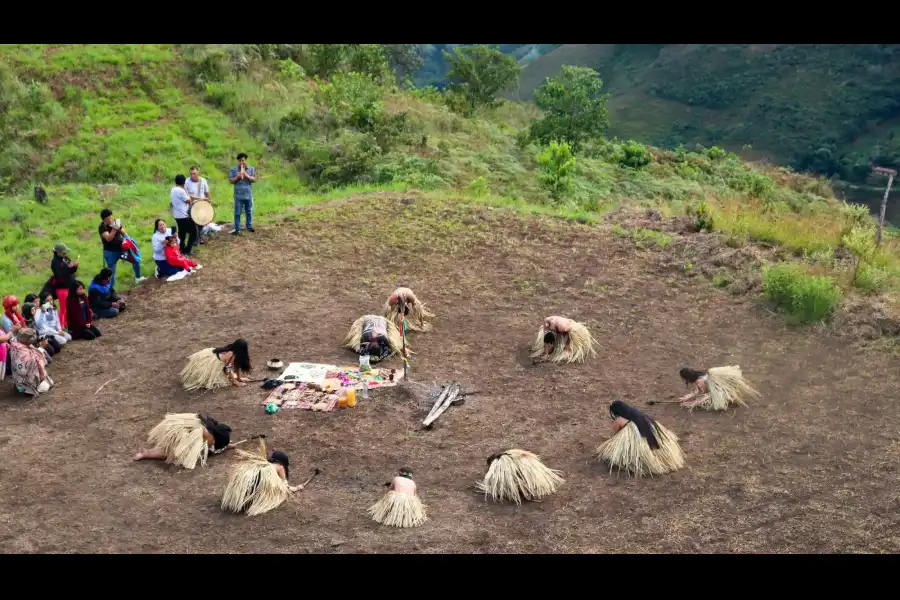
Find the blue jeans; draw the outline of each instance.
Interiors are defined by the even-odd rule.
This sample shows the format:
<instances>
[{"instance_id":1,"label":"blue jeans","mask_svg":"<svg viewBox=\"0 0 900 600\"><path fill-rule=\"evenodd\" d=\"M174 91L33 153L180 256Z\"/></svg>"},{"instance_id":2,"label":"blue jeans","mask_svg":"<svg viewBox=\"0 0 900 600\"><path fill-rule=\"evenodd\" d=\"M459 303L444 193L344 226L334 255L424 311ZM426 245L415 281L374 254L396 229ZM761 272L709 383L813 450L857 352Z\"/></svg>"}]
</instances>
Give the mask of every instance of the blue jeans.
<instances>
[{"instance_id":1,"label":"blue jeans","mask_svg":"<svg viewBox=\"0 0 900 600\"><path fill-rule=\"evenodd\" d=\"M157 269L159 278L163 278L168 277L177 273L184 270L180 267L170 265L164 260L156 260Z\"/></svg>"},{"instance_id":2,"label":"blue jeans","mask_svg":"<svg viewBox=\"0 0 900 600\"><path fill-rule=\"evenodd\" d=\"M110 251L104 250L103 254L104 256L104 261L112 273L111 285L115 288L116 269L117 263L121 258L123 252ZM136 279L141 277L141 270L140 263L132 263Z\"/></svg>"},{"instance_id":3,"label":"blue jeans","mask_svg":"<svg viewBox=\"0 0 900 600\"><path fill-rule=\"evenodd\" d=\"M246 216L245 219L247 229L252 228L253 198L243 199L234 198L234 227L235 231L240 231L240 221L242 208Z\"/></svg>"},{"instance_id":4,"label":"blue jeans","mask_svg":"<svg viewBox=\"0 0 900 600\"><path fill-rule=\"evenodd\" d=\"M111 308L98 311L93 311L94 316L98 318L104 318L108 319L115 318L120 313L119 309L115 308Z\"/></svg>"}]
</instances>

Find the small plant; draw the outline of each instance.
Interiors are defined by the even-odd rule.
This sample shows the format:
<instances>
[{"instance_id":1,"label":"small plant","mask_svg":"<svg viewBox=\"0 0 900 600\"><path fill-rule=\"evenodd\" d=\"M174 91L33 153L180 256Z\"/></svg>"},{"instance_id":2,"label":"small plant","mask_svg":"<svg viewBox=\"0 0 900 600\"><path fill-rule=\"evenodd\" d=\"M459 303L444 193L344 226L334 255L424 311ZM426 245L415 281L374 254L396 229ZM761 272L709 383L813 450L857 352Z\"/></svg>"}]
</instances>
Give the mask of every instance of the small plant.
<instances>
[{"instance_id":1,"label":"small plant","mask_svg":"<svg viewBox=\"0 0 900 600\"><path fill-rule=\"evenodd\" d=\"M713 146L706 151L706 155L710 160L717 161L725 158L727 154L725 150L716 146Z\"/></svg>"},{"instance_id":2,"label":"small plant","mask_svg":"<svg viewBox=\"0 0 900 600\"><path fill-rule=\"evenodd\" d=\"M468 187L470 193L477 198L484 198L490 194L490 188L486 180L482 175L471 182Z\"/></svg>"},{"instance_id":3,"label":"small plant","mask_svg":"<svg viewBox=\"0 0 900 600\"><path fill-rule=\"evenodd\" d=\"M720 272L716 272L713 276L712 281L713 286L717 288L722 288L726 287L732 283L731 278L724 274Z\"/></svg>"},{"instance_id":4,"label":"small plant","mask_svg":"<svg viewBox=\"0 0 900 600\"><path fill-rule=\"evenodd\" d=\"M713 218L710 206L704 198L695 206L690 206L686 207L686 214L694 219L695 225L699 231L703 231L712 232L713 228Z\"/></svg>"},{"instance_id":5,"label":"small plant","mask_svg":"<svg viewBox=\"0 0 900 600\"><path fill-rule=\"evenodd\" d=\"M652 155L646 146L634 141L628 141L621 145L621 154L618 155L618 161L621 165L629 168L638 169L648 165L652 162Z\"/></svg>"},{"instance_id":6,"label":"small plant","mask_svg":"<svg viewBox=\"0 0 900 600\"><path fill-rule=\"evenodd\" d=\"M862 226L855 226L846 234L841 239L842 245L854 255L854 267L852 279L855 286L857 282L857 278L861 264L871 265L876 251L874 232L870 229Z\"/></svg>"},{"instance_id":7,"label":"small plant","mask_svg":"<svg viewBox=\"0 0 900 600\"><path fill-rule=\"evenodd\" d=\"M840 301L841 290L830 277L809 275L798 265L783 263L764 270L764 289L767 297L802 323L819 321L828 316Z\"/></svg>"},{"instance_id":8,"label":"small plant","mask_svg":"<svg viewBox=\"0 0 900 600\"><path fill-rule=\"evenodd\" d=\"M549 190L553 199L558 200L570 187L570 177L575 168L576 160L568 144L564 142L560 143L553 140L545 150L538 155L536 159L541 168L540 180Z\"/></svg>"}]
</instances>

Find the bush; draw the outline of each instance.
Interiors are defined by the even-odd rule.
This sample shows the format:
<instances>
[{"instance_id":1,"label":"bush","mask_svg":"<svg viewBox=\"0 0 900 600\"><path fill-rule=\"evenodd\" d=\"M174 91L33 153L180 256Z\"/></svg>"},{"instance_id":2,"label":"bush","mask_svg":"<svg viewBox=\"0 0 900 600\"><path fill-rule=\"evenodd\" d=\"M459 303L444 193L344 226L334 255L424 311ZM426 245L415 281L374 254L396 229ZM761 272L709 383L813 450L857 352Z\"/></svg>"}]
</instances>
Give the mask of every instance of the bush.
<instances>
[{"instance_id":1,"label":"bush","mask_svg":"<svg viewBox=\"0 0 900 600\"><path fill-rule=\"evenodd\" d=\"M634 141L629 141L621 145L621 152L617 156L617 161L623 166L635 169L639 169L651 163L652 161L652 155L646 146Z\"/></svg>"},{"instance_id":2,"label":"bush","mask_svg":"<svg viewBox=\"0 0 900 600\"><path fill-rule=\"evenodd\" d=\"M471 182L468 187L469 192L476 198L484 198L490 194L490 188L486 180L482 175Z\"/></svg>"},{"instance_id":3,"label":"bush","mask_svg":"<svg viewBox=\"0 0 900 600\"><path fill-rule=\"evenodd\" d=\"M383 97L383 91L376 81L367 75L353 72L345 74L337 74L328 82L320 83L316 95L317 102L327 111L327 115L333 118L338 126L347 125L362 131L371 130L384 112Z\"/></svg>"},{"instance_id":4,"label":"bush","mask_svg":"<svg viewBox=\"0 0 900 600\"><path fill-rule=\"evenodd\" d=\"M764 288L766 296L781 308L803 323L819 321L827 317L840 301L841 290L831 278L806 274L799 265L783 263L766 269L764 273Z\"/></svg>"},{"instance_id":5,"label":"bush","mask_svg":"<svg viewBox=\"0 0 900 600\"><path fill-rule=\"evenodd\" d=\"M546 144L553 140L565 141L570 145L573 153L577 153L582 145L589 140L601 138L609 124L606 104L609 94L601 94L602 80L594 69L583 67L563 66L562 71L557 77L548 79L534 94L535 103L545 113L542 119L532 121L530 128L530 137L542 144Z\"/></svg>"},{"instance_id":6,"label":"bush","mask_svg":"<svg viewBox=\"0 0 900 600\"><path fill-rule=\"evenodd\" d=\"M564 192L568 190L570 185L570 177L575 167L576 161L568 144L564 142L560 143L553 141L547 148L536 157L541 170L540 180L549 190L553 198L558 200Z\"/></svg>"}]
</instances>

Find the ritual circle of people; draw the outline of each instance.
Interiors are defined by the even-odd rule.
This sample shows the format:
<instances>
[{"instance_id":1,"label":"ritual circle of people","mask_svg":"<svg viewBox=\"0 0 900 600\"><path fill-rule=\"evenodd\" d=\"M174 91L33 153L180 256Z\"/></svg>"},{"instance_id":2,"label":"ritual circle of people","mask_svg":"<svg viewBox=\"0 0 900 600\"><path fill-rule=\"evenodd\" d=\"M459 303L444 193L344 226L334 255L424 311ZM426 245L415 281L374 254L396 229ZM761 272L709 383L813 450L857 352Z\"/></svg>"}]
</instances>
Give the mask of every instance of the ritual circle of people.
<instances>
[{"instance_id":1,"label":"ritual circle of people","mask_svg":"<svg viewBox=\"0 0 900 600\"><path fill-rule=\"evenodd\" d=\"M53 276L39 296L27 296L21 309L16 297L3 298L3 334L0 338L1 364L11 371L17 391L34 396L47 392L55 385L45 369L64 344L76 338L91 340L100 335L92 316L112 318L126 307L113 289L116 261L123 259L133 263L136 279L141 280L139 250L108 209L102 212L100 230L107 265L86 290L74 276L77 266L63 243L56 246L52 266ZM232 443L230 426L204 414L168 414L148 433L148 447L134 455L134 461L157 459L189 470L206 465L208 457L234 449L238 459L225 484L221 505L224 511L256 516L277 508L307 486L319 470L298 486L289 484L290 460L284 452L267 453L264 433ZM435 316L410 288L400 287L390 295L379 314L367 314L354 321L342 343L359 356L359 377L340 389L341 402L353 406L356 389L369 390L366 375L377 372L371 365L398 355L406 365L412 353L406 334L431 332ZM637 477L663 475L683 468L685 460L677 435L640 410L616 399L608 408L614 434L596 449L595 459L615 470ZM475 489L496 502L520 504L524 501L538 501L556 492L564 482L560 471L545 466L535 453L514 447L487 457L487 471ZM690 392L677 400L653 402L649 404L676 403L691 410L723 411L760 396L745 380L738 365L699 370L683 367L678 374ZM180 374L184 390L214 390L230 386L245 387L250 381L252 367L248 342L240 338L224 346L204 349L191 355ZM560 364L581 363L596 356L598 343L584 324L557 315L544 319L531 346L532 359ZM367 513L379 524L405 528L423 525L428 518L409 467L402 467L386 486L388 491ZM158 241L165 244L165 256L157 261L157 277L171 277L159 264L178 249L178 236L159 219L154 228L154 260ZM208 187L192 167L193 190L183 202L184 176L177 177L171 200L188 204L209 196ZM235 189L235 219L240 219L240 209L249 207L245 194ZM285 384L290 367L277 378L266 380L262 387L269 389ZM230 174L232 184L245 173L245 154ZM259 439L258 452L245 451L237 446ZM269 369L281 369L283 363L268 361ZM184 266L183 271L192 272L196 267ZM7 370L0 366L0 380ZM388 376L393 383L395 370Z\"/></svg>"}]
</instances>

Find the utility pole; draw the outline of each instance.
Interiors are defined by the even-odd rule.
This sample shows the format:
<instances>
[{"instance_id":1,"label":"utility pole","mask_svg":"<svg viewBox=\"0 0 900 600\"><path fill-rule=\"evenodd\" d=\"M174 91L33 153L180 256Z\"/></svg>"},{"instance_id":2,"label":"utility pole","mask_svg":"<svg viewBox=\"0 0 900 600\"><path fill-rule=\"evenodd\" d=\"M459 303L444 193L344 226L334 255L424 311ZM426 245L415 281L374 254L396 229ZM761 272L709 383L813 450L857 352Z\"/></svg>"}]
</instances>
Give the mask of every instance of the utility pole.
<instances>
[{"instance_id":1,"label":"utility pole","mask_svg":"<svg viewBox=\"0 0 900 600\"><path fill-rule=\"evenodd\" d=\"M873 167L872 172L882 175L888 175L888 181L881 205L880 210L880 214L876 238L876 247L879 247L881 242L883 226L885 218L887 201L894 177L898 174L896 170L882 167Z\"/></svg>"}]
</instances>

